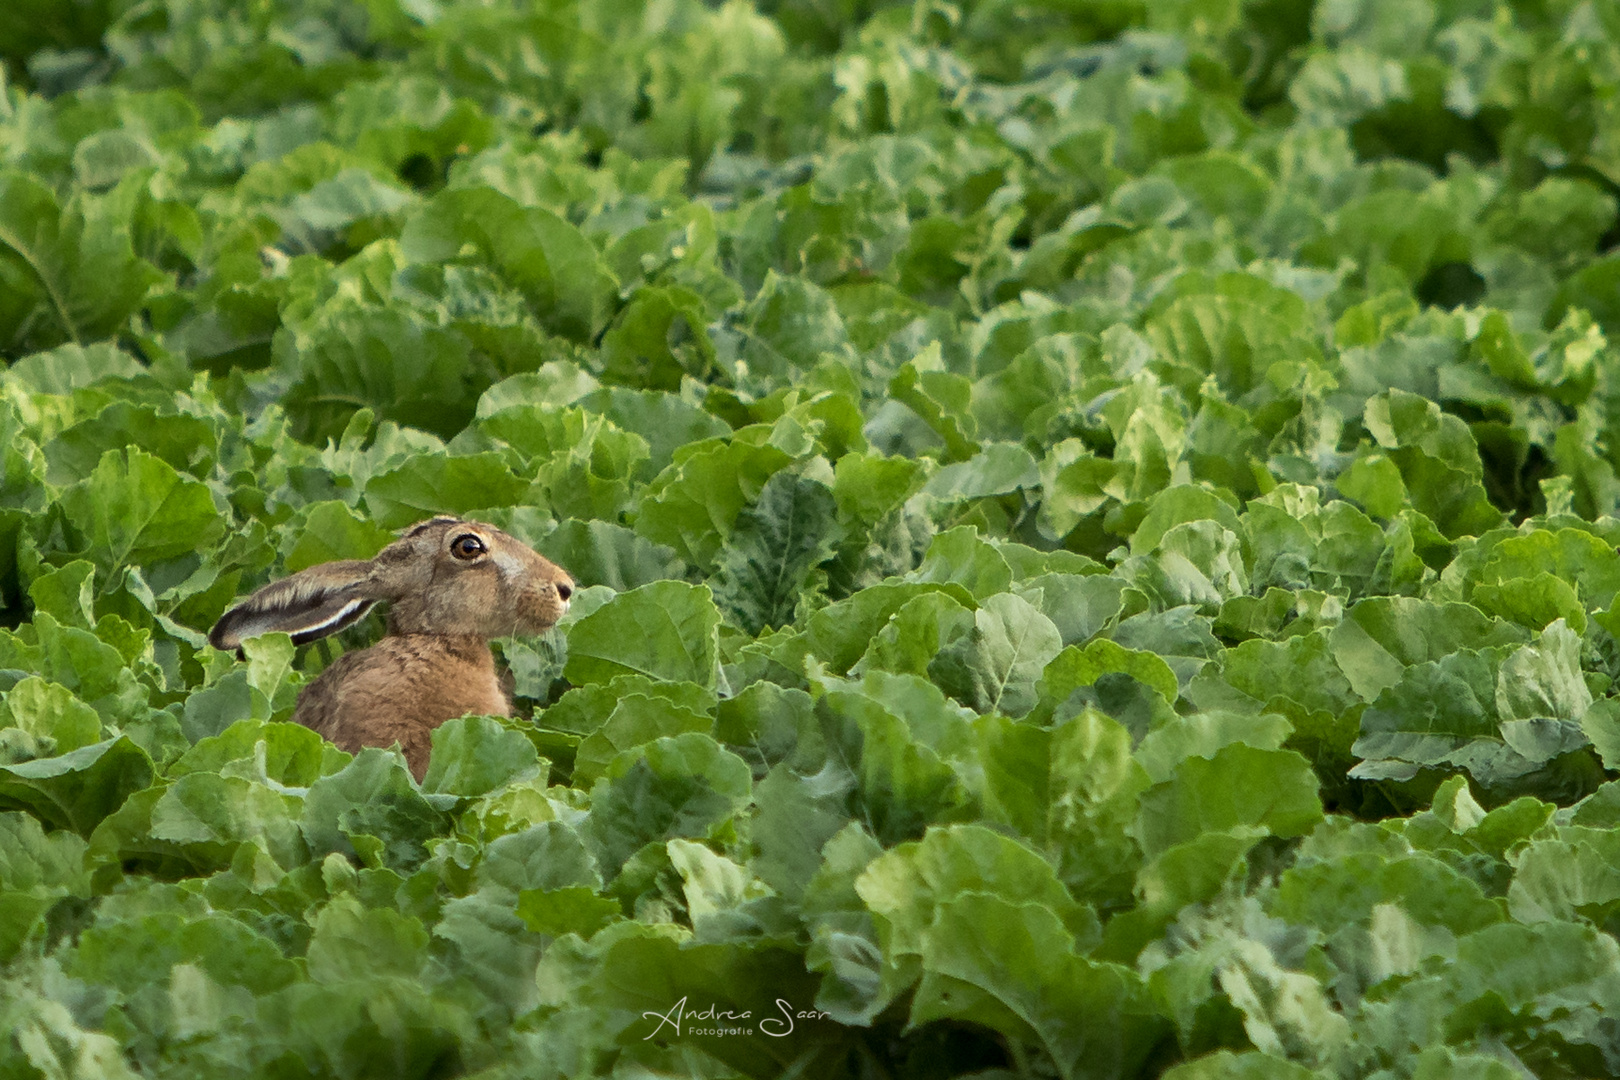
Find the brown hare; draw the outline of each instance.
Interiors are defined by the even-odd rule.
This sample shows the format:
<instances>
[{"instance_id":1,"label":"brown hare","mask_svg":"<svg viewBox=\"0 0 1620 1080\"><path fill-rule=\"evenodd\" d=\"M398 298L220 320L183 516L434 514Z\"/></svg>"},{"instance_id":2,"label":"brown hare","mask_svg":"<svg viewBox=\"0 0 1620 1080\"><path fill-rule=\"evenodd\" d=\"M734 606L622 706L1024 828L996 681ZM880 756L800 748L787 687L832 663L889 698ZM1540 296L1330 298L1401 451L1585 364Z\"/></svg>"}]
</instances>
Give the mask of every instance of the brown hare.
<instances>
[{"instance_id":1,"label":"brown hare","mask_svg":"<svg viewBox=\"0 0 1620 1080\"><path fill-rule=\"evenodd\" d=\"M343 654L300 692L293 718L348 751L399 743L412 773L420 780L427 770L431 731L447 720L467 714L510 715L511 703L495 669L489 638L548 630L565 614L575 584L566 572L508 534L490 525L441 516L415 525L371 560L336 561L315 566L263 587L219 618L208 639L218 649L237 649L244 638L281 630L303 645L356 623L378 602L389 602L387 635L371 647Z\"/></svg>"}]
</instances>

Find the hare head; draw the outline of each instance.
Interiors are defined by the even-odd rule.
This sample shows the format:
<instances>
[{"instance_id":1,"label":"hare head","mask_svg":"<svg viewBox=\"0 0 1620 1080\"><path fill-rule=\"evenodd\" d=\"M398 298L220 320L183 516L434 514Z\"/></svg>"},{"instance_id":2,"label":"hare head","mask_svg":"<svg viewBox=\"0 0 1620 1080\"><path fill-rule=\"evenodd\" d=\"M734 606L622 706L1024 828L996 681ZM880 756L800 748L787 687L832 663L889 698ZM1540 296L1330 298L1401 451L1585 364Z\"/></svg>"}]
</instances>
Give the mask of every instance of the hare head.
<instances>
[{"instance_id":1,"label":"hare head","mask_svg":"<svg viewBox=\"0 0 1620 1080\"><path fill-rule=\"evenodd\" d=\"M218 649L237 649L244 638L283 630L299 645L330 635L360 620L377 602L389 602L388 633L488 638L545 631L565 614L575 584L566 572L508 534L487 524L440 516L415 525L370 561L350 560L317 565L263 587L221 617L208 636L211 644Z\"/></svg>"}]
</instances>

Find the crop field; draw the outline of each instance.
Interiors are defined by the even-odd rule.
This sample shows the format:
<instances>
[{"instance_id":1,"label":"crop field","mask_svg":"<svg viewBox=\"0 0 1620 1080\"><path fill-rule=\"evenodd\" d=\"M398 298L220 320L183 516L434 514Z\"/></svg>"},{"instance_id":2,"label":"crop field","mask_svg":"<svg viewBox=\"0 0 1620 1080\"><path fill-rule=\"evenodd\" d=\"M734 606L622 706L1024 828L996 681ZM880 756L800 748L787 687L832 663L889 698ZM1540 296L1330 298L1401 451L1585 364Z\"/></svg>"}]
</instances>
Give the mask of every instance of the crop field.
<instances>
[{"instance_id":1,"label":"crop field","mask_svg":"<svg viewBox=\"0 0 1620 1080\"><path fill-rule=\"evenodd\" d=\"M1620 3L1573 0L0 0L0 1080L792 1077L807 1080L1573 1080L1620 1075L1620 283ZM392 747L347 753L290 719L301 686L384 632L383 610L314 645L271 632L227 653L206 644L220 614L259 586L329 560L364 559L435 513L494 523L572 573L568 615L546 634L496 640L516 708L444 723L420 782Z\"/></svg>"}]
</instances>

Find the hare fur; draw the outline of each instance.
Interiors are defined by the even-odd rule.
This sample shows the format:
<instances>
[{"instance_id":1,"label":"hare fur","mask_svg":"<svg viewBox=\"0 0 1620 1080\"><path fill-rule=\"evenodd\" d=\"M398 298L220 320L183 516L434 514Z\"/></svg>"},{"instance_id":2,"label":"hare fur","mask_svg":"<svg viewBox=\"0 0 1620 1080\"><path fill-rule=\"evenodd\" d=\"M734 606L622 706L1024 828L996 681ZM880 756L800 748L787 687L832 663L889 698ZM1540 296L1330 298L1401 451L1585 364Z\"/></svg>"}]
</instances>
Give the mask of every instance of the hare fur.
<instances>
[{"instance_id":1,"label":"hare fur","mask_svg":"<svg viewBox=\"0 0 1620 1080\"><path fill-rule=\"evenodd\" d=\"M371 647L342 655L301 691L293 718L347 751L398 743L413 774L420 780L427 770L431 732L446 720L469 714L510 716L511 703L487 643L492 637L543 632L565 614L575 584L568 573L497 527L451 517L437 517L412 527L373 559L333 562L315 566L263 587L221 617L208 638L217 649L236 649L246 636L285 630L299 645L324 637L356 622L380 601L389 603L387 636Z\"/></svg>"}]
</instances>

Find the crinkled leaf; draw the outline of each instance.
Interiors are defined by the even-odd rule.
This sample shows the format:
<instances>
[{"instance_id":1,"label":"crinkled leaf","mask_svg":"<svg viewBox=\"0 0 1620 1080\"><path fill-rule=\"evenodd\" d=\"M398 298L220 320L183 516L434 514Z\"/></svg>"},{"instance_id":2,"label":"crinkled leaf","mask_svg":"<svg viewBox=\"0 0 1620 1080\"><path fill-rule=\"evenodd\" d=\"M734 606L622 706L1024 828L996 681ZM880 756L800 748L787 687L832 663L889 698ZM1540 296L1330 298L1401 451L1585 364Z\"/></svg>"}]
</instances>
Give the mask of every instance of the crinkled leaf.
<instances>
[{"instance_id":1,"label":"crinkled leaf","mask_svg":"<svg viewBox=\"0 0 1620 1080\"><path fill-rule=\"evenodd\" d=\"M816 591L810 584L817 566L832 557L839 535L834 494L822 483L782 471L766 482L755 504L742 512L729 539L719 555L714 584L716 604L734 625L755 636L765 629L790 624L804 598Z\"/></svg>"},{"instance_id":2,"label":"crinkled leaf","mask_svg":"<svg viewBox=\"0 0 1620 1080\"><path fill-rule=\"evenodd\" d=\"M661 580L621 594L572 625L568 634L569 658L565 673L575 683L604 682L620 674L642 674L657 679L692 682L705 687L714 686L718 662L717 630L721 619L707 587Z\"/></svg>"}]
</instances>

